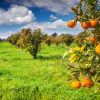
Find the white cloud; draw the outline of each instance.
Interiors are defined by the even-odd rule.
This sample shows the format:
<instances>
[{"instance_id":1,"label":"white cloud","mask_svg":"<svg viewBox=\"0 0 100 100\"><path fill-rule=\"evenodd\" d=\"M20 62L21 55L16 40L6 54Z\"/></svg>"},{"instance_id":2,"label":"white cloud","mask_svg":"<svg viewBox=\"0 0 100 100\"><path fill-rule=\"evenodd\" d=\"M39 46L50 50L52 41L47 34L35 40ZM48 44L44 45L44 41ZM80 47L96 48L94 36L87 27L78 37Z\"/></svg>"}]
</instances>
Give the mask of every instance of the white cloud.
<instances>
[{"instance_id":1,"label":"white cloud","mask_svg":"<svg viewBox=\"0 0 100 100\"><path fill-rule=\"evenodd\" d=\"M10 31L6 32L0 33L0 38L5 39L9 36L10 36L16 32Z\"/></svg>"},{"instance_id":2,"label":"white cloud","mask_svg":"<svg viewBox=\"0 0 100 100\"><path fill-rule=\"evenodd\" d=\"M66 15L71 12L71 7L75 6L76 4L79 0L29 0L33 3L34 3L35 6L39 7L43 7L51 11L59 14L63 14Z\"/></svg>"},{"instance_id":3,"label":"white cloud","mask_svg":"<svg viewBox=\"0 0 100 100\"><path fill-rule=\"evenodd\" d=\"M57 19L56 21L52 22L36 22L30 23L25 26L24 26L19 29L15 31L11 31L0 33L0 38L6 38L12 34L16 34L14 33L18 32L23 28L31 28L33 30L39 28L41 28L42 31L46 33L51 34L55 32L57 32L59 35L63 33L67 33L76 35L77 34L83 31L83 30L80 25L80 22L78 22L76 26L73 28L72 29L67 27L66 24L66 22L65 21L61 19Z\"/></svg>"},{"instance_id":4,"label":"white cloud","mask_svg":"<svg viewBox=\"0 0 100 100\"><path fill-rule=\"evenodd\" d=\"M57 20L58 18L56 16L52 15L50 15L50 20Z\"/></svg>"},{"instance_id":5,"label":"white cloud","mask_svg":"<svg viewBox=\"0 0 100 100\"><path fill-rule=\"evenodd\" d=\"M37 28L40 28L45 31L46 30L51 29L64 28L66 27L65 22L61 19L59 19L53 22L44 22L40 23L36 22L27 24L25 27L26 28L30 27L31 28L35 28L33 29Z\"/></svg>"},{"instance_id":6,"label":"white cloud","mask_svg":"<svg viewBox=\"0 0 100 100\"><path fill-rule=\"evenodd\" d=\"M67 27L66 24L66 22L65 21L61 19L57 19L56 21L52 22L47 22L37 23L39 22L30 23L23 27L21 28L31 28L33 30L37 28L41 28L43 32L53 33L54 32L58 32L58 34L64 33L77 34L80 32L84 31L83 30L81 27L79 21L77 24L75 27L75 28L72 29Z\"/></svg>"},{"instance_id":7,"label":"white cloud","mask_svg":"<svg viewBox=\"0 0 100 100\"><path fill-rule=\"evenodd\" d=\"M5 24L20 24L27 23L31 22L35 20L35 17L31 10L27 10L29 9L23 6L13 5L6 11L2 9L0 9L0 25Z\"/></svg>"},{"instance_id":8,"label":"white cloud","mask_svg":"<svg viewBox=\"0 0 100 100\"><path fill-rule=\"evenodd\" d=\"M71 12L71 9L69 9L77 4L75 3L77 3L81 0L19 0L21 1L15 0L7 0L7 1L12 3L19 4L19 1L21 5L22 4L25 6L30 7L34 7L34 6L42 8L40 7L42 7L47 9L53 12L60 14L66 15Z\"/></svg>"}]
</instances>

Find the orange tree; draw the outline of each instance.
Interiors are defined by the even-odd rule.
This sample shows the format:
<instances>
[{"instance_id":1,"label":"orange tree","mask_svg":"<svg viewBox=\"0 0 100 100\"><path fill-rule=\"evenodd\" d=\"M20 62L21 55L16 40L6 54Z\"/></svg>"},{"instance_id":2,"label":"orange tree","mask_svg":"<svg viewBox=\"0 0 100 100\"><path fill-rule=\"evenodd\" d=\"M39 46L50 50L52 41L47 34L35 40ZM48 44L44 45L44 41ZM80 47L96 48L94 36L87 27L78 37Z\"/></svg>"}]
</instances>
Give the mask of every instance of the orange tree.
<instances>
[{"instance_id":1,"label":"orange tree","mask_svg":"<svg viewBox=\"0 0 100 100\"><path fill-rule=\"evenodd\" d=\"M72 80L74 80L75 78L74 84L74 86L72 81L72 87L77 88L77 84L78 85L80 84L76 82L76 80L81 82L81 85L84 87L92 87L94 84L94 80L96 84L97 83L100 82L100 5L99 0L80 0L80 1L76 7L73 7L71 8L72 10L75 14L75 18L71 21L67 22L67 26L71 28L73 28L76 24L77 26L77 22L80 22L81 26L84 30L81 37L81 44L76 46L77 47L72 48L64 54L69 54L71 55L69 61L71 62L69 63L68 64L68 68L71 73L70 75Z\"/></svg>"}]
</instances>

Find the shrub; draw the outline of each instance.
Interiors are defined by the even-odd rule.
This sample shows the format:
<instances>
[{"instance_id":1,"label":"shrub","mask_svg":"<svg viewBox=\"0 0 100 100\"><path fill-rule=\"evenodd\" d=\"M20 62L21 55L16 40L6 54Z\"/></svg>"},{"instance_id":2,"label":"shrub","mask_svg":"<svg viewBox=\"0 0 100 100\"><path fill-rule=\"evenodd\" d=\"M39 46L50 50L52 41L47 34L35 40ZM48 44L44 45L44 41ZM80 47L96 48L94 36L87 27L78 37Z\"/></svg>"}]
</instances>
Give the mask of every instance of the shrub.
<instances>
[{"instance_id":1,"label":"shrub","mask_svg":"<svg viewBox=\"0 0 100 100\"><path fill-rule=\"evenodd\" d=\"M23 49L29 48L28 47L30 44L31 46L31 40L32 36L31 31L32 33L31 29L27 28L26 29L22 29L21 33L20 34L19 39L17 41L17 46Z\"/></svg>"},{"instance_id":2,"label":"shrub","mask_svg":"<svg viewBox=\"0 0 100 100\"><path fill-rule=\"evenodd\" d=\"M28 50L30 53L34 58L35 60L37 58L37 54L41 46L41 45L43 38L42 40L43 36L42 33L40 29L35 29L31 37L31 41L30 39L31 44L28 46Z\"/></svg>"},{"instance_id":3,"label":"shrub","mask_svg":"<svg viewBox=\"0 0 100 100\"><path fill-rule=\"evenodd\" d=\"M14 45L17 45L17 40L19 39L20 35L20 33L15 33L17 34L13 34L7 38L7 41Z\"/></svg>"},{"instance_id":4,"label":"shrub","mask_svg":"<svg viewBox=\"0 0 100 100\"><path fill-rule=\"evenodd\" d=\"M45 40L45 42L48 46L52 46L51 45L53 42L53 37L52 36L48 36Z\"/></svg>"},{"instance_id":5,"label":"shrub","mask_svg":"<svg viewBox=\"0 0 100 100\"><path fill-rule=\"evenodd\" d=\"M61 35L62 41L62 43L64 43L68 46L72 43L74 42L74 36L70 34L63 34Z\"/></svg>"},{"instance_id":6,"label":"shrub","mask_svg":"<svg viewBox=\"0 0 100 100\"><path fill-rule=\"evenodd\" d=\"M55 37L57 36L57 33L53 33L52 36Z\"/></svg>"},{"instance_id":7,"label":"shrub","mask_svg":"<svg viewBox=\"0 0 100 100\"><path fill-rule=\"evenodd\" d=\"M29 28L25 28L27 29L21 29L23 30L19 33L14 34L7 38L7 42L8 40L11 44L16 45L20 48L28 50L32 56L36 59L37 58L37 54L39 50L43 39L43 35L40 29L35 29L33 33L32 30Z\"/></svg>"}]
</instances>

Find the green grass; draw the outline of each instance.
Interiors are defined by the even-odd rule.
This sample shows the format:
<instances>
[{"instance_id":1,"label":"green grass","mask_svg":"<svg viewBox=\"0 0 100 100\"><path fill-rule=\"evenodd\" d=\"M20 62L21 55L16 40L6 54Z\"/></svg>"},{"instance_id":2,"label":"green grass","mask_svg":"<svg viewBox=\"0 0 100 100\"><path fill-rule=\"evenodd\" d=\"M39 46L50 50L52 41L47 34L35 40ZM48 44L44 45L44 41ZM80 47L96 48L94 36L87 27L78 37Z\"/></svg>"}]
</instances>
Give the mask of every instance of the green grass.
<instances>
[{"instance_id":1,"label":"green grass","mask_svg":"<svg viewBox=\"0 0 100 100\"><path fill-rule=\"evenodd\" d=\"M42 45L41 50L38 54L38 59L36 60L32 59L32 57L27 51L23 50L20 49L6 42L1 42L0 45L0 100L100 100L100 93L96 92L96 86L90 89L86 89L82 88L77 90L71 88L68 81L67 80L68 71L66 67L67 61L63 63L62 62L62 57L63 53L69 48L66 48L66 46L58 46L58 47L54 45L50 46L50 47L46 45Z\"/></svg>"}]
</instances>

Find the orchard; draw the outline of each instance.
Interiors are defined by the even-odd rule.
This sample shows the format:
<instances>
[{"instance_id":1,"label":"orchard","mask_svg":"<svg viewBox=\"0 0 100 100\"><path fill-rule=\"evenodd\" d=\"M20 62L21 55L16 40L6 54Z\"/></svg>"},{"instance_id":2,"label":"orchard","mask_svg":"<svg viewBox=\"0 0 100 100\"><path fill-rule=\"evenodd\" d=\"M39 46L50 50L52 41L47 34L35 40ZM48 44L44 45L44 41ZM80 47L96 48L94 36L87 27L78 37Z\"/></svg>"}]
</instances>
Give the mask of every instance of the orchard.
<instances>
[{"instance_id":1,"label":"orchard","mask_svg":"<svg viewBox=\"0 0 100 100\"><path fill-rule=\"evenodd\" d=\"M79 89L81 87L87 87L89 88L94 86L95 85L100 83L100 5L99 0L80 0L76 7L73 7L71 8L75 15L75 18L72 20L67 22L67 26L70 28L74 28L77 24L79 22L81 26L84 30L84 32L82 34L82 41L81 45L77 45L77 47L73 48L72 48L67 52L71 55L69 60L70 62L69 64L68 62L70 74L72 80L71 85L74 88Z\"/></svg>"}]
</instances>

